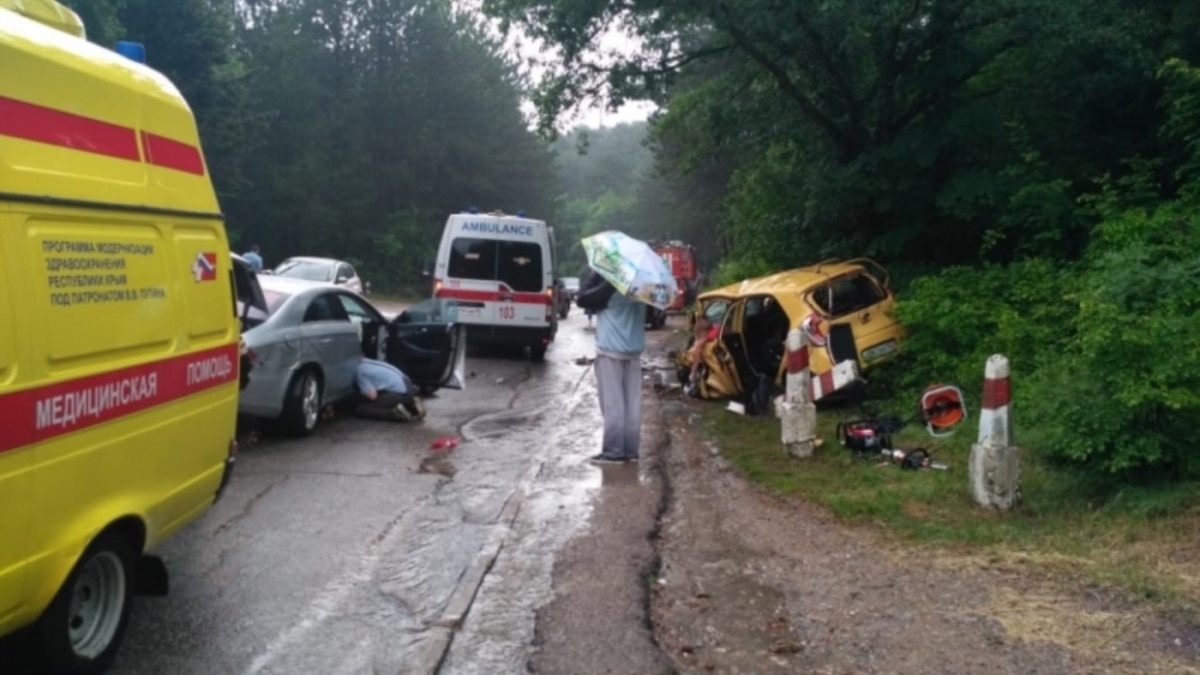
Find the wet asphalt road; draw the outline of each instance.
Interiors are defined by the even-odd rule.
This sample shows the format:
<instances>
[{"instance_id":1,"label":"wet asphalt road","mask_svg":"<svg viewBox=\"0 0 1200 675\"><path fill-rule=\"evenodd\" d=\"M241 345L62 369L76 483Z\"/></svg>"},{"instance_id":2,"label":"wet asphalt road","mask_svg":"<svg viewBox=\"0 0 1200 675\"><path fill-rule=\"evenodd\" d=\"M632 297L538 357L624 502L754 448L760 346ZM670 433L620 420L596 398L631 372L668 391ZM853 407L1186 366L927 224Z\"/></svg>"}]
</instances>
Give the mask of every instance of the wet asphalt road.
<instances>
[{"instance_id":1,"label":"wet asphalt road","mask_svg":"<svg viewBox=\"0 0 1200 675\"><path fill-rule=\"evenodd\" d=\"M574 312L564 321L544 363L534 363L520 352L469 351L467 390L445 390L427 400L428 418L419 424L394 424L345 418L324 421L312 437L300 440L266 437L242 450L234 478L220 502L159 549L171 575L171 594L161 598L137 598L129 630L112 672L123 675L238 673L522 673L532 648L535 609L549 601L553 557L585 525L602 473L585 459L598 448L600 427L593 374L575 360L595 353L583 313ZM430 450L436 438L458 436L460 445L448 453Z\"/></svg>"}]
</instances>

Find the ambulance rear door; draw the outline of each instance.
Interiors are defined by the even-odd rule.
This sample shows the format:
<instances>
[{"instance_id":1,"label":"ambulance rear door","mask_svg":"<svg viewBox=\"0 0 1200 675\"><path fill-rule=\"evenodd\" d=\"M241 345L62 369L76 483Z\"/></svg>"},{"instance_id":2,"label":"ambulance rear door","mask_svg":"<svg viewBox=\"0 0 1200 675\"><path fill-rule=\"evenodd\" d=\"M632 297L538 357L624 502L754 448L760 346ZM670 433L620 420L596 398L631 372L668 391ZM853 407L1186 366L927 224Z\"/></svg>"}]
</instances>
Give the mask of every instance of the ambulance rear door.
<instances>
[{"instance_id":1,"label":"ambulance rear door","mask_svg":"<svg viewBox=\"0 0 1200 675\"><path fill-rule=\"evenodd\" d=\"M450 241L446 264L443 296L457 298L459 307L459 321L466 324L477 324L490 325L496 323L500 287L495 272L496 266L497 240L479 236L463 234L455 237Z\"/></svg>"},{"instance_id":2,"label":"ambulance rear door","mask_svg":"<svg viewBox=\"0 0 1200 675\"><path fill-rule=\"evenodd\" d=\"M552 303L552 281L548 283L546 260L548 247L544 239L498 240L497 253L497 275L500 285L500 294L496 310L497 324L502 326L525 327L545 327L549 322L548 308Z\"/></svg>"},{"instance_id":3,"label":"ambulance rear door","mask_svg":"<svg viewBox=\"0 0 1200 675\"><path fill-rule=\"evenodd\" d=\"M446 296L457 298L459 302L459 320L464 323L514 327L535 327L547 325L546 314L550 299L546 292L543 243L536 238L504 239L462 233L451 241L445 282Z\"/></svg>"}]
</instances>

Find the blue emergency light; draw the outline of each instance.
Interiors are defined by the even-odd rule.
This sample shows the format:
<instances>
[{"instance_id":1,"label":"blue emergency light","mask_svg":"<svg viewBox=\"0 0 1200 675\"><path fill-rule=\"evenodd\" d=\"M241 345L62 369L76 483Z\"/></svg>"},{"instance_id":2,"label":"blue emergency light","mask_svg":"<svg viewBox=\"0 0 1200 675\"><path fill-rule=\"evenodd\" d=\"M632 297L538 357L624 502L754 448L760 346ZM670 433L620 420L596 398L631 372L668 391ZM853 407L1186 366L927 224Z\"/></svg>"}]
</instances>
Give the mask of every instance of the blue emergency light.
<instances>
[{"instance_id":1,"label":"blue emergency light","mask_svg":"<svg viewBox=\"0 0 1200 675\"><path fill-rule=\"evenodd\" d=\"M114 51L131 60L144 64L146 63L146 50L142 43L130 41L119 41L116 45Z\"/></svg>"},{"instance_id":2,"label":"blue emergency light","mask_svg":"<svg viewBox=\"0 0 1200 675\"><path fill-rule=\"evenodd\" d=\"M468 213L473 214L478 214L479 212L478 208L474 206L472 206L468 208Z\"/></svg>"},{"instance_id":3,"label":"blue emergency light","mask_svg":"<svg viewBox=\"0 0 1200 675\"><path fill-rule=\"evenodd\" d=\"M523 218L526 216L526 212L523 210L518 210L516 214L519 217Z\"/></svg>"}]
</instances>

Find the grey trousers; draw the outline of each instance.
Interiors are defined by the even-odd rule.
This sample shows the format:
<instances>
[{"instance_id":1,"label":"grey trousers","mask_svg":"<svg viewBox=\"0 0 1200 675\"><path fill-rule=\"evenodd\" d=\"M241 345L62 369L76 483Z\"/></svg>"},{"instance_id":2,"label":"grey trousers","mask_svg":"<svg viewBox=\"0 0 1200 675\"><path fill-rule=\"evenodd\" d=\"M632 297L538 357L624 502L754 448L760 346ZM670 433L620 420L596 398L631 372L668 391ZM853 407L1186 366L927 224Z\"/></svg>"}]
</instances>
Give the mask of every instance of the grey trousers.
<instances>
[{"instance_id":1,"label":"grey trousers","mask_svg":"<svg viewBox=\"0 0 1200 675\"><path fill-rule=\"evenodd\" d=\"M597 354L594 364L601 411L604 423L602 454L611 458L635 457L639 455L642 408L641 358L623 360Z\"/></svg>"}]
</instances>

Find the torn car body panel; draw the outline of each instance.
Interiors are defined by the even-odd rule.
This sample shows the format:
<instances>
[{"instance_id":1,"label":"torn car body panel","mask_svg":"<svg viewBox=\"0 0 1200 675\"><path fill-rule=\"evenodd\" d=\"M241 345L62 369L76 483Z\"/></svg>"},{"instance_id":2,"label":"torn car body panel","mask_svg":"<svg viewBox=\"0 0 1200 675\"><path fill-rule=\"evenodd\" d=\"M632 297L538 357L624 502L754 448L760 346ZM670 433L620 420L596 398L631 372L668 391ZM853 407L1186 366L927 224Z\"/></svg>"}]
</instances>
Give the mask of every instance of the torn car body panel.
<instances>
[{"instance_id":1,"label":"torn car body panel","mask_svg":"<svg viewBox=\"0 0 1200 675\"><path fill-rule=\"evenodd\" d=\"M828 261L731 284L699 295L692 323L701 315L719 327L718 337L703 346L702 379L697 388L700 397L713 399L742 396L757 389L781 387L786 373L785 342L788 331L799 327L805 317L815 313L820 319L819 330L828 337L825 347L811 349L810 368L814 378L830 371L835 363L852 360L861 371L898 353L905 332L894 318L895 297L887 285L888 276L883 267L866 258L847 261Z\"/></svg>"}]
</instances>

